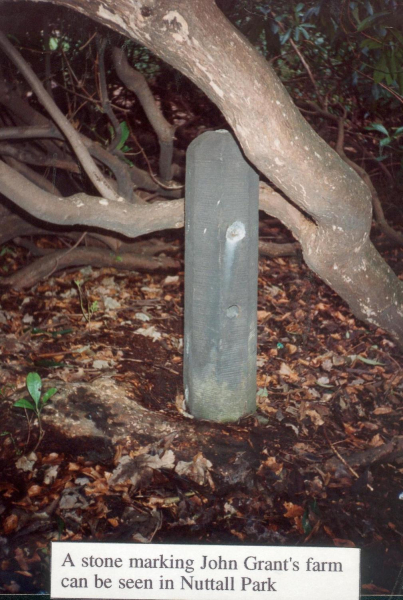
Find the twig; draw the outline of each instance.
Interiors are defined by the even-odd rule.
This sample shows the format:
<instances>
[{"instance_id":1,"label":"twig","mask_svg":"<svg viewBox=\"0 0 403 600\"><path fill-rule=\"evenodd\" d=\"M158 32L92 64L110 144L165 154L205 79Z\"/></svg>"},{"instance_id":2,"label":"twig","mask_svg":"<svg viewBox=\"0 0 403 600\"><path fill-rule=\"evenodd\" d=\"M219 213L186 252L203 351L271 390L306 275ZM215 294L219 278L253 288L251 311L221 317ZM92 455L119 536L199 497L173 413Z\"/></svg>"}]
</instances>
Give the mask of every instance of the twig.
<instances>
[{"instance_id":1,"label":"twig","mask_svg":"<svg viewBox=\"0 0 403 600\"><path fill-rule=\"evenodd\" d=\"M356 479L359 479L359 474L352 468L338 451L330 440L327 434L326 428L324 428L324 434L326 439L332 450L337 457L349 471ZM369 490L373 492L375 490L374 489L371 485L367 483L366 485Z\"/></svg>"}]
</instances>

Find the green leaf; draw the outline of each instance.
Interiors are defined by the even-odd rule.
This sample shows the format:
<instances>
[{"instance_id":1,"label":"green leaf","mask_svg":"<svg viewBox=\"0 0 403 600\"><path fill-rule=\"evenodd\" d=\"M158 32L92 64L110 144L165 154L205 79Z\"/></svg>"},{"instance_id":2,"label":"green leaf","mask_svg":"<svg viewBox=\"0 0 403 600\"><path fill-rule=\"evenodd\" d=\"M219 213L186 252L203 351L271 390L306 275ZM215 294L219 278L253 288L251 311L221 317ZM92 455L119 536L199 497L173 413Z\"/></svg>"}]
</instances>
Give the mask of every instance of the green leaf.
<instances>
[{"instance_id":1,"label":"green leaf","mask_svg":"<svg viewBox=\"0 0 403 600\"><path fill-rule=\"evenodd\" d=\"M57 388L51 388L45 392L42 397L42 402L43 406L56 392L57 394Z\"/></svg>"},{"instance_id":2,"label":"green leaf","mask_svg":"<svg viewBox=\"0 0 403 600\"><path fill-rule=\"evenodd\" d=\"M91 314L97 311L98 309L98 302L96 299L95 302L94 300L90 306L89 305L89 310Z\"/></svg>"},{"instance_id":3,"label":"green leaf","mask_svg":"<svg viewBox=\"0 0 403 600\"><path fill-rule=\"evenodd\" d=\"M28 400L24 399L19 399L19 400L15 402L13 406L15 407L19 407L28 409L33 411L36 412L35 406Z\"/></svg>"},{"instance_id":4,"label":"green leaf","mask_svg":"<svg viewBox=\"0 0 403 600\"><path fill-rule=\"evenodd\" d=\"M373 72L374 82L377 84L381 82L389 71L388 67L386 63L386 57L383 53L382 55L374 67L374 74Z\"/></svg>"},{"instance_id":5,"label":"green leaf","mask_svg":"<svg viewBox=\"0 0 403 600\"><path fill-rule=\"evenodd\" d=\"M387 145L391 143L392 141L393 140L389 137L387 137L381 140L380 139L379 145L382 147Z\"/></svg>"},{"instance_id":6,"label":"green leaf","mask_svg":"<svg viewBox=\"0 0 403 600\"><path fill-rule=\"evenodd\" d=\"M35 403L36 407L38 407L40 401L42 385L42 381L40 376L37 372L32 372L28 374L26 379L27 387L30 394Z\"/></svg>"},{"instance_id":7,"label":"green leaf","mask_svg":"<svg viewBox=\"0 0 403 600\"><path fill-rule=\"evenodd\" d=\"M366 29L372 25L375 20L382 16L388 15L390 13L387 11L382 11L384 12L377 13L373 15L371 15L367 17L362 21L361 21L357 27L357 32L360 32Z\"/></svg>"},{"instance_id":8,"label":"green leaf","mask_svg":"<svg viewBox=\"0 0 403 600\"><path fill-rule=\"evenodd\" d=\"M53 37L52 36L49 40L49 48L51 51L55 51L58 47L59 43L57 38Z\"/></svg>"},{"instance_id":9,"label":"green leaf","mask_svg":"<svg viewBox=\"0 0 403 600\"><path fill-rule=\"evenodd\" d=\"M292 31L290 28L286 33L280 36L280 40L281 44L285 44L288 40L289 39L292 32Z\"/></svg>"},{"instance_id":10,"label":"green leaf","mask_svg":"<svg viewBox=\"0 0 403 600\"><path fill-rule=\"evenodd\" d=\"M368 130L373 130L378 131L386 135L387 136L389 136L389 133L387 129L382 124L378 123L373 123L365 128Z\"/></svg>"},{"instance_id":11,"label":"green leaf","mask_svg":"<svg viewBox=\"0 0 403 600\"><path fill-rule=\"evenodd\" d=\"M358 5L357 7L356 5L352 11L352 14L355 19L357 23L360 23L359 13L358 9Z\"/></svg>"},{"instance_id":12,"label":"green leaf","mask_svg":"<svg viewBox=\"0 0 403 600\"><path fill-rule=\"evenodd\" d=\"M117 146L117 150L121 150L128 138L130 134L130 130L129 129L126 121L124 121L120 123L120 131L121 135L120 140Z\"/></svg>"},{"instance_id":13,"label":"green leaf","mask_svg":"<svg viewBox=\"0 0 403 600\"><path fill-rule=\"evenodd\" d=\"M382 44L379 42L375 40L369 39L365 39L361 42L360 47L363 48L374 49L378 49L382 47Z\"/></svg>"},{"instance_id":14,"label":"green leaf","mask_svg":"<svg viewBox=\"0 0 403 600\"><path fill-rule=\"evenodd\" d=\"M396 79L398 71L398 67L396 62L396 58L394 53L393 51L389 53L388 52L387 59L389 68L389 72L393 78L394 79Z\"/></svg>"}]
</instances>

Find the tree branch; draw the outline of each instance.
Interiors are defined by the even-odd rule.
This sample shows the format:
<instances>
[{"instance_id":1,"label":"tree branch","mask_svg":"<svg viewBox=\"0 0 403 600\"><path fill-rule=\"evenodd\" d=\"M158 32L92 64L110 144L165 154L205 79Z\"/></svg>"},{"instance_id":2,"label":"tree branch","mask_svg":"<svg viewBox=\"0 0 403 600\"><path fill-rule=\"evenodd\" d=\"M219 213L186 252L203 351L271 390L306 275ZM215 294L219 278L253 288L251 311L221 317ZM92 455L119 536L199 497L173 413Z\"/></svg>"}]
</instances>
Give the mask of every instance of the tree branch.
<instances>
[{"instance_id":1,"label":"tree branch","mask_svg":"<svg viewBox=\"0 0 403 600\"><path fill-rule=\"evenodd\" d=\"M269 215L279 219L283 224L291 230L295 238L300 241L302 237L314 232L316 228L315 224L304 216L301 211L291 204L282 196L265 183L261 182L259 187L260 191L259 196L259 208Z\"/></svg>"},{"instance_id":2,"label":"tree branch","mask_svg":"<svg viewBox=\"0 0 403 600\"><path fill-rule=\"evenodd\" d=\"M154 231L172 228L178 228L183 226L183 200L176 200L140 205L133 205L124 201L116 202L103 198L94 197L81 193L67 198L57 197L40 189L0 160L0 192L25 211L44 222L67 226L81 225L99 228L108 231L113 231L132 238Z\"/></svg>"},{"instance_id":3,"label":"tree branch","mask_svg":"<svg viewBox=\"0 0 403 600\"><path fill-rule=\"evenodd\" d=\"M4 33L0 31L0 46L10 59L17 67L31 86L41 103L64 134L69 141L78 158L93 184L100 194L109 200L119 200L119 196L108 183L101 172L98 168L85 147L78 132L74 128L49 96L42 84L36 75L20 54L9 41Z\"/></svg>"},{"instance_id":4,"label":"tree branch","mask_svg":"<svg viewBox=\"0 0 403 600\"><path fill-rule=\"evenodd\" d=\"M121 49L114 47L112 53L115 68L119 77L126 87L135 93L158 137L160 145L160 160L159 165L160 177L165 181L169 181L172 179L171 170L173 151L173 144L175 128L164 117L150 89L147 81L142 74L129 65L126 55Z\"/></svg>"}]
</instances>

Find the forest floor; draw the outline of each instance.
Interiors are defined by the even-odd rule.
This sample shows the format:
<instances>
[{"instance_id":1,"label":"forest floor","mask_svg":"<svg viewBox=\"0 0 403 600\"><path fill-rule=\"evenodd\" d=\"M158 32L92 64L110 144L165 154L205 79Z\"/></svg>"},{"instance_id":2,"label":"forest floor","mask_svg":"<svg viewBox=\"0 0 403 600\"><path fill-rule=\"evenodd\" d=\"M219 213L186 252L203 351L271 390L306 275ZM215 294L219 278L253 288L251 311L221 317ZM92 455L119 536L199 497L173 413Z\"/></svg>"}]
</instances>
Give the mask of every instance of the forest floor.
<instances>
[{"instance_id":1,"label":"forest floor","mask_svg":"<svg viewBox=\"0 0 403 600\"><path fill-rule=\"evenodd\" d=\"M202 444L190 467L179 469L175 456L175 438L169 441L170 460L162 459L136 479L117 481L114 475L123 457L151 451L136 444L127 436L106 447L92 443L90 437L78 441L58 435L52 426L51 399L44 409L44 436L38 446L38 424L25 409L12 406L21 397L27 398L26 377L30 371L41 374L44 390L70 383L89 383L106 376L129 387L142 406L181 426L188 420L182 409L183 272L145 274L88 268L59 272L29 291L3 290L0 302L0 574L0 594L49 592L49 548L51 540L67 540L354 547L362 549L362 591L366 594L391 594L397 579L403 556L403 452L382 456L375 451L403 433L403 380L402 355L382 330L371 330L355 319L340 298L309 271L299 257L269 259L261 257L259 270L257 414L234 424L210 426L221 435L246 441L254 457L249 479L222 485L214 475L214 458ZM26 250L10 246L0 259L3 274L31 261ZM403 278L403 250L394 248L385 253L388 263ZM178 233L162 237L177 245L177 258L183 261L183 241ZM274 240L279 232L273 220L267 219L262 236ZM88 408L88 419L96 423L108 418L100 404L96 415ZM361 457L354 468L344 461L353 454ZM340 462L333 470L329 466L333 458ZM52 245L55 241L44 238L42 243ZM80 281L81 301L76 281Z\"/></svg>"}]
</instances>

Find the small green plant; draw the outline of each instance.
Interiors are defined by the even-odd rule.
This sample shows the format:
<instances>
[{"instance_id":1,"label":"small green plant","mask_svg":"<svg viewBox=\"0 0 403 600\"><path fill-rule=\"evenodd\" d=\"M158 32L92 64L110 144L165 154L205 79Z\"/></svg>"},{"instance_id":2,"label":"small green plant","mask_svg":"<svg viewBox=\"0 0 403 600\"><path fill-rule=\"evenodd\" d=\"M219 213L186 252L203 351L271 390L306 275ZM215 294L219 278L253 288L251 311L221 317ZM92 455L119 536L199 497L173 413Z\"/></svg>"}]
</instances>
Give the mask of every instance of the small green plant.
<instances>
[{"instance_id":1,"label":"small green plant","mask_svg":"<svg viewBox=\"0 0 403 600\"><path fill-rule=\"evenodd\" d=\"M41 414L45 405L52 396L57 392L57 388L49 388L42 396L42 381L40 375L35 372L30 372L26 378L26 383L28 391L33 401L22 398L14 403L14 407L19 408L23 408L27 411L32 411L38 420L39 434L38 441L34 449L36 450L44 436L44 433L42 425ZM28 416L27 416L29 427L31 422Z\"/></svg>"},{"instance_id":2,"label":"small green plant","mask_svg":"<svg viewBox=\"0 0 403 600\"><path fill-rule=\"evenodd\" d=\"M90 302L87 294L84 290L82 286L82 282L78 280L73 281L77 287L79 295L80 303L81 310L84 317L89 324L93 315L98 309L98 301Z\"/></svg>"}]
</instances>

